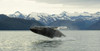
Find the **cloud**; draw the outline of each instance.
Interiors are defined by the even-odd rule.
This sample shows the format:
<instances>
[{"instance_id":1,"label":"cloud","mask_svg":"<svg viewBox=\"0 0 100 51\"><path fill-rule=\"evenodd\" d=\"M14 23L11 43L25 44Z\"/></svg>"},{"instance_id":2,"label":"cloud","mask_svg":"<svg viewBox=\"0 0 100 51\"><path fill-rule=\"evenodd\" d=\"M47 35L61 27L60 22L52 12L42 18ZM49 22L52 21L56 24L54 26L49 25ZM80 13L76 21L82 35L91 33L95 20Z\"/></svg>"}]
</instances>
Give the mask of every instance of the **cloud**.
<instances>
[{"instance_id":1,"label":"cloud","mask_svg":"<svg viewBox=\"0 0 100 51\"><path fill-rule=\"evenodd\" d=\"M100 5L100 0L36 0L34 1L41 2L52 4L57 4L70 5L81 5L85 6L94 5Z\"/></svg>"}]
</instances>

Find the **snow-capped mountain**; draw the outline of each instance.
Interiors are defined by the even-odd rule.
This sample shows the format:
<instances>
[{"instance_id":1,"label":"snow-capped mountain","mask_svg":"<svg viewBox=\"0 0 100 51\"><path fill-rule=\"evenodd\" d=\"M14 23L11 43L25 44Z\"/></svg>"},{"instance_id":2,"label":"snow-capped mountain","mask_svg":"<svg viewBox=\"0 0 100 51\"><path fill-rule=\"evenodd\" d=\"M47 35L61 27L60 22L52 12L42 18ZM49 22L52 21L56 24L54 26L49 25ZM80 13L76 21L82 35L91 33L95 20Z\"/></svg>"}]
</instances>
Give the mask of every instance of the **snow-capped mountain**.
<instances>
[{"instance_id":1,"label":"snow-capped mountain","mask_svg":"<svg viewBox=\"0 0 100 51\"><path fill-rule=\"evenodd\" d=\"M84 20L85 21L90 21L90 22L94 21L94 22L100 19L100 12L94 13L90 13L86 12L80 13L77 12L73 13L68 13L65 11L59 14L53 14L41 13L37 13L33 12L27 15L25 15L21 13L18 11L17 10L14 14L8 15L11 17L17 18L21 18L31 20L36 20L46 25L47 25L53 22L61 20L65 20L76 21L80 19Z\"/></svg>"},{"instance_id":2,"label":"snow-capped mountain","mask_svg":"<svg viewBox=\"0 0 100 51\"><path fill-rule=\"evenodd\" d=\"M26 17L29 18L34 18L36 20L40 20L40 17L38 17L38 13L33 12L31 13Z\"/></svg>"},{"instance_id":3,"label":"snow-capped mountain","mask_svg":"<svg viewBox=\"0 0 100 51\"><path fill-rule=\"evenodd\" d=\"M47 24L54 21L55 20L51 17L50 16L49 14L45 13L35 13L33 12L27 16L27 19L34 19L41 22L41 23L46 24Z\"/></svg>"},{"instance_id":4,"label":"snow-capped mountain","mask_svg":"<svg viewBox=\"0 0 100 51\"><path fill-rule=\"evenodd\" d=\"M25 18L25 14L24 16L21 12L17 11L13 14L10 14L9 17L20 18Z\"/></svg>"}]
</instances>

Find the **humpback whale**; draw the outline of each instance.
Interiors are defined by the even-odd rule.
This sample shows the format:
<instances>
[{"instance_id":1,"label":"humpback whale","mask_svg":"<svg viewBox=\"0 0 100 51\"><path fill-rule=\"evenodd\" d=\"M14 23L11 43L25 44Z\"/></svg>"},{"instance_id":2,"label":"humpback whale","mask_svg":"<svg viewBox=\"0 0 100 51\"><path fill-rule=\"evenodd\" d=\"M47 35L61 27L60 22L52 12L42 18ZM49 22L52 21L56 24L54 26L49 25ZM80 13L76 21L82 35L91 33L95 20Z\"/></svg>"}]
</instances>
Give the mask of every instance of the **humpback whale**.
<instances>
[{"instance_id":1,"label":"humpback whale","mask_svg":"<svg viewBox=\"0 0 100 51\"><path fill-rule=\"evenodd\" d=\"M43 26L34 26L30 28L31 31L37 34L45 36L50 38L59 37L66 36L58 30L56 29L59 27L55 27Z\"/></svg>"}]
</instances>

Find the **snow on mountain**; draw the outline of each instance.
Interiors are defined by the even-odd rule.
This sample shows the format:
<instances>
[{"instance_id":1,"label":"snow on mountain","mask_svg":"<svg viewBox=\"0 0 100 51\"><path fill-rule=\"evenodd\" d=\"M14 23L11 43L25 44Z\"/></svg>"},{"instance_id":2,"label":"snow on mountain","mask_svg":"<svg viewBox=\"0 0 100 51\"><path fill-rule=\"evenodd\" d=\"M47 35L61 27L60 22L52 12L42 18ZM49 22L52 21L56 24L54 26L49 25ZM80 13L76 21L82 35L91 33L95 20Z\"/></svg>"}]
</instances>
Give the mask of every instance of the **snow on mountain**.
<instances>
[{"instance_id":1,"label":"snow on mountain","mask_svg":"<svg viewBox=\"0 0 100 51\"><path fill-rule=\"evenodd\" d=\"M99 20L100 19L100 12L94 13L82 12L84 13L73 12L75 13L69 13L65 11L59 14L53 14L41 13L37 13L33 12L27 15L20 13L22 12L17 11L13 14L8 15L11 17L17 18L21 18L31 20L36 20L46 25L55 21L60 20L66 20L75 21L79 19L81 19L85 21L88 21L86 20L91 21L95 21ZM99 18L99 19L98 19L98 18Z\"/></svg>"},{"instance_id":2,"label":"snow on mountain","mask_svg":"<svg viewBox=\"0 0 100 51\"><path fill-rule=\"evenodd\" d=\"M38 13L33 12L29 14L28 17L30 18L34 18L36 20L40 20L40 17L38 17Z\"/></svg>"},{"instance_id":3,"label":"snow on mountain","mask_svg":"<svg viewBox=\"0 0 100 51\"><path fill-rule=\"evenodd\" d=\"M47 24L54 21L55 20L51 17L50 16L49 14L45 13L37 13L33 12L31 13L26 17L31 18L32 18L45 24Z\"/></svg>"},{"instance_id":4,"label":"snow on mountain","mask_svg":"<svg viewBox=\"0 0 100 51\"><path fill-rule=\"evenodd\" d=\"M23 15L21 12L17 11L13 14L10 14L9 17L20 18L25 18L26 15Z\"/></svg>"}]
</instances>

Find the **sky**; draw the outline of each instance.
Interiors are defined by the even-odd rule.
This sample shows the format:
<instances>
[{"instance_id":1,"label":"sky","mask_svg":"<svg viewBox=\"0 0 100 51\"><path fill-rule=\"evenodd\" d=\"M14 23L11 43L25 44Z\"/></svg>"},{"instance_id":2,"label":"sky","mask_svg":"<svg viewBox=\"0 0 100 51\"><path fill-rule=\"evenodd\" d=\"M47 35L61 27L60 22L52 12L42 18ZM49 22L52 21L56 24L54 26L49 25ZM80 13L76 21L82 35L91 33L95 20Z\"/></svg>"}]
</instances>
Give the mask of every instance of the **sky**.
<instances>
[{"instance_id":1,"label":"sky","mask_svg":"<svg viewBox=\"0 0 100 51\"><path fill-rule=\"evenodd\" d=\"M0 14L11 14L17 11L20 11L21 13L28 14L32 12L42 13L57 14L58 14L64 11L73 13L76 12L90 12L91 13L100 12L100 0L0 0Z\"/></svg>"}]
</instances>

